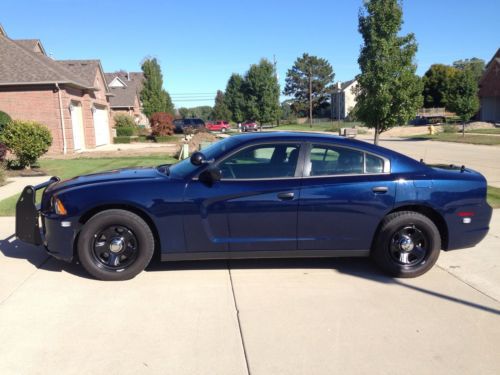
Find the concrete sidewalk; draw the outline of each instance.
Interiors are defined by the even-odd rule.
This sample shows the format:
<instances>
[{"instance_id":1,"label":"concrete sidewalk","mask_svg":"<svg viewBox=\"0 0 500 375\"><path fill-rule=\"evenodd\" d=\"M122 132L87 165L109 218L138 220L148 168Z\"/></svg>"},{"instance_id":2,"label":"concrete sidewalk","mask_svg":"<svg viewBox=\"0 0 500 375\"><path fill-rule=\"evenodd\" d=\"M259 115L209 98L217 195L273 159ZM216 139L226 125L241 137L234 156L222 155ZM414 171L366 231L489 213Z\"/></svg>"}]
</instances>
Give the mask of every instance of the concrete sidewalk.
<instances>
[{"instance_id":1,"label":"concrete sidewalk","mask_svg":"<svg viewBox=\"0 0 500 375\"><path fill-rule=\"evenodd\" d=\"M492 230L487 239L474 249L442 253L437 267L417 279L393 279L385 276L366 259L260 260L207 262L153 263L135 279L125 282L103 282L90 279L79 265L62 263L45 255L43 249L25 245L12 238L14 218L0 217L0 335L2 342L0 353L0 374L133 374L142 373L165 374L416 374L497 374L499 369L500 315L498 268L500 264L500 210L494 213Z\"/></svg>"},{"instance_id":2,"label":"concrete sidewalk","mask_svg":"<svg viewBox=\"0 0 500 375\"><path fill-rule=\"evenodd\" d=\"M51 176L38 176L36 177L11 177L7 179L7 184L3 186L0 186L0 200L5 199L17 194L20 194L25 186L30 185L36 185L43 182L47 181Z\"/></svg>"}]
</instances>

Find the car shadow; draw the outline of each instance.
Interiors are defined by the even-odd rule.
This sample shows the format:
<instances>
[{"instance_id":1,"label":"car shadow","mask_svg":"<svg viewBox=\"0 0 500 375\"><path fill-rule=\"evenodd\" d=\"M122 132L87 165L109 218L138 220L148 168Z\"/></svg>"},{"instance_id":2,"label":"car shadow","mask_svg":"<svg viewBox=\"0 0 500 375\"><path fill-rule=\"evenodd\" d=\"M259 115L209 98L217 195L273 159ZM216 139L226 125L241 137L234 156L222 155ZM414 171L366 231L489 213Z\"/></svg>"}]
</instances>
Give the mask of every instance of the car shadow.
<instances>
[{"instance_id":1,"label":"car shadow","mask_svg":"<svg viewBox=\"0 0 500 375\"><path fill-rule=\"evenodd\" d=\"M368 258L318 258L284 259L249 259L227 260L212 260L161 262L157 256L152 259L145 272L161 272L195 270L227 270L264 269L321 269L332 270L344 274L365 279L379 283L396 285L435 297L497 315L500 315L500 310L417 286L408 284L400 279L390 277L381 272ZM66 272L78 277L93 279L77 262L69 263L55 259L46 254L44 247L25 244L12 235L0 241L0 252L6 257L25 260L41 270L51 272Z\"/></svg>"}]
</instances>

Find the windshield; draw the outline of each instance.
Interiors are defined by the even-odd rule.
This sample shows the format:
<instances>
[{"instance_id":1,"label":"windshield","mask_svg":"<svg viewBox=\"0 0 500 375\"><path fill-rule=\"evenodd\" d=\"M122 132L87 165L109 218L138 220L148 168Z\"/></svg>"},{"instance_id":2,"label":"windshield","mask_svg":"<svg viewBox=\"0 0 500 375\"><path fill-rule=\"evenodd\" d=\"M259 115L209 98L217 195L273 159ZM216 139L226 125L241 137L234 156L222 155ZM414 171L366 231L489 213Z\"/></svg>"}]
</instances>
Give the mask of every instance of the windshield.
<instances>
[{"instance_id":1,"label":"windshield","mask_svg":"<svg viewBox=\"0 0 500 375\"><path fill-rule=\"evenodd\" d=\"M229 137L222 140L218 141L214 143L208 147L202 150L202 152L205 156L207 160L216 159L239 143L236 137ZM187 158L169 167L169 173L171 176L183 178L193 173L197 169L201 166L196 166L191 163L189 158Z\"/></svg>"}]
</instances>

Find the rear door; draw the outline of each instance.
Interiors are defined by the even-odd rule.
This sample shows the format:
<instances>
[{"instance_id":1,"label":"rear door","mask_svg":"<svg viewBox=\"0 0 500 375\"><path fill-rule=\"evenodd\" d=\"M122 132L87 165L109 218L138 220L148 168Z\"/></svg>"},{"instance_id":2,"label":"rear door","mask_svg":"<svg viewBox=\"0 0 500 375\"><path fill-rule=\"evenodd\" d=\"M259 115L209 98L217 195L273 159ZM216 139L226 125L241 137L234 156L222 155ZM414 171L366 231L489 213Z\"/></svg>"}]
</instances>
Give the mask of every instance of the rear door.
<instances>
[{"instance_id":1,"label":"rear door","mask_svg":"<svg viewBox=\"0 0 500 375\"><path fill-rule=\"evenodd\" d=\"M395 205L395 184L390 174L390 161L382 157L356 149L341 147L334 144L312 144L307 148L298 217L298 250L369 250L373 236L378 225L387 212Z\"/></svg>"},{"instance_id":2,"label":"rear door","mask_svg":"<svg viewBox=\"0 0 500 375\"><path fill-rule=\"evenodd\" d=\"M196 179L189 183L186 190L186 200L193 209L185 218L185 226L189 231L186 239L189 251L199 252L212 251L264 251L297 250L297 214L300 190L299 163L300 143L288 142L282 143L253 145L240 149L217 164L222 173L222 179L210 186Z\"/></svg>"}]
</instances>

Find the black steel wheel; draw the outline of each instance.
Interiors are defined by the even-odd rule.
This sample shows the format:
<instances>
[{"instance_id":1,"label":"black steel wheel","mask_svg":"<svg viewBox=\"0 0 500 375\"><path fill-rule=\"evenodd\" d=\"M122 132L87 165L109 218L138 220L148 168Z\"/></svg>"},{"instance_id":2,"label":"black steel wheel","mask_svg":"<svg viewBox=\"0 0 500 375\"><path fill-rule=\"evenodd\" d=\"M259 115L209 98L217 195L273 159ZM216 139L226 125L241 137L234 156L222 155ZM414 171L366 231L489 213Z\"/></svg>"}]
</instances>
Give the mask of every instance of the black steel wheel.
<instances>
[{"instance_id":1,"label":"black steel wheel","mask_svg":"<svg viewBox=\"0 0 500 375\"><path fill-rule=\"evenodd\" d=\"M377 264L392 276L399 277L415 277L421 275L431 269L438 259L441 247L441 239L439 231L433 221L427 217L419 213L410 211L403 211L393 213L387 216L382 223L380 230L376 236L371 254Z\"/></svg>"},{"instance_id":2,"label":"black steel wheel","mask_svg":"<svg viewBox=\"0 0 500 375\"><path fill-rule=\"evenodd\" d=\"M93 276L102 280L124 280L132 278L142 271L149 263L154 252L154 238L150 228L142 218L131 212L124 210L113 209L99 212L86 222L79 235L77 248L79 260L84 268Z\"/></svg>"}]
</instances>

